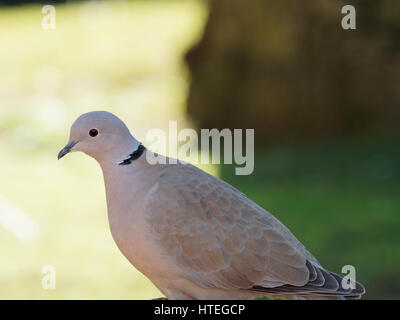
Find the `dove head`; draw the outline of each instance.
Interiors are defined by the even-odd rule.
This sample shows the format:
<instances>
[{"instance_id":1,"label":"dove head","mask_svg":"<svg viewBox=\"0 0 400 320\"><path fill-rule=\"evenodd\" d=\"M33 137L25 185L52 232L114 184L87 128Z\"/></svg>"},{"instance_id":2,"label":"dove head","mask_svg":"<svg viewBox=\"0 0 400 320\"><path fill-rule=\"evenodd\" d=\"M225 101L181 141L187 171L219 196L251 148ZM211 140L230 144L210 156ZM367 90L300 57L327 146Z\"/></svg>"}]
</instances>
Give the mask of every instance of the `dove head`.
<instances>
[{"instance_id":1,"label":"dove head","mask_svg":"<svg viewBox=\"0 0 400 320\"><path fill-rule=\"evenodd\" d=\"M112 162L117 163L124 160L133 152L137 150L140 144L131 134L125 124L117 116L105 111L94 111L81 115L73 124L70 131L70 139L68 143L58 154L58 160L70 152L81 151L94 158L101 164L105 162Z\"/></svg>"}]
</instances>

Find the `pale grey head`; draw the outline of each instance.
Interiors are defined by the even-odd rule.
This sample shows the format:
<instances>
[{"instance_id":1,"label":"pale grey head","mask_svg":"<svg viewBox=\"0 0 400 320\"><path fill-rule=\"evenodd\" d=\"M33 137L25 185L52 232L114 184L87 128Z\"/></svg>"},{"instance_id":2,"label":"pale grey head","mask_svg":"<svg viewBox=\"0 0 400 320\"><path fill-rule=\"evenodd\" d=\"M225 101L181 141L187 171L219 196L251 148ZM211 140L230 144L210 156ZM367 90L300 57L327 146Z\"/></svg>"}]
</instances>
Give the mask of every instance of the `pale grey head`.
<instances>
[{"instance_id":1,"label":"pale grey head","mask_svg":"<svg viewBox=\"0 0 400 320\"><path fill-rule=\"evenodd\" d=\"M140 143L133 137L125 124L117 117L111 113L104 111L93 111L81 115L73 124L70 131L70 138L68 144L58 153L58 160L68 153L77 151L81 151L94 158L101 163L105 161L118 161L122 160L131 153L137 149Z\"/></svg>"}]
</instances>

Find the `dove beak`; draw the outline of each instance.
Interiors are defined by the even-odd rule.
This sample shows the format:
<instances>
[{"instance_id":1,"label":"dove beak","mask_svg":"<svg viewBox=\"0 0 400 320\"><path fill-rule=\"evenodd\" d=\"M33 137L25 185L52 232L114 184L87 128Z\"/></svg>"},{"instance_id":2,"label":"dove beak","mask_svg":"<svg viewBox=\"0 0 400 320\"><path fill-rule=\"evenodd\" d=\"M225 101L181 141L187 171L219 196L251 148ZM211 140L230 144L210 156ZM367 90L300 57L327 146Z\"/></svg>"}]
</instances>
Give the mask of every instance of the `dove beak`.
<instances>
[{"instance_id":1,"label":"dove beak","mask_svg":"<svg viewBox=\"0 0 400 320\"><path fill-rule=\"evenodd\" d=\"M78 143L74 141L70 141L58 154L58 160L60 159L70 152L71 152L72 148Z\"/></svg>"}]
</instances>

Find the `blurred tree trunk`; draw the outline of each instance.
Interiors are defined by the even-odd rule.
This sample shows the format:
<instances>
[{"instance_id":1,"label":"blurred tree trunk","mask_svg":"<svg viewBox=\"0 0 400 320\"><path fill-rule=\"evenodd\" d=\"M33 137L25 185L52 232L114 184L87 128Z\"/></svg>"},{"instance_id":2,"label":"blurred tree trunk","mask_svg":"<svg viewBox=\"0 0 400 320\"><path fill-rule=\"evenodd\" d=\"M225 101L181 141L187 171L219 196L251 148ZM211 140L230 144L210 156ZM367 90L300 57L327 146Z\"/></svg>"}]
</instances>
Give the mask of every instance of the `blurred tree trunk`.
<instances>
[{"instance_id":1,"label":"blurred tree trunk","mask_svg":"<svg viewBox=\"0 0 400 320\"><path fill-rule=\"evenodd\" d=\"M200 128L256 128L256 141L312 139L332 135L344 135L368 131L377 126L399 126L393 119L399 116L399 105L400 61L398 36L400 15L400 5L396 0L370 1L352 1L357 11L357 30L343 30L341 25L343 1L295 0L280 1L250 0L216 0L210 2L210 16L201 42L187 54L186 58L192 75L192 81L188 104L188 114Z\"/></svg>"}]
</instances>

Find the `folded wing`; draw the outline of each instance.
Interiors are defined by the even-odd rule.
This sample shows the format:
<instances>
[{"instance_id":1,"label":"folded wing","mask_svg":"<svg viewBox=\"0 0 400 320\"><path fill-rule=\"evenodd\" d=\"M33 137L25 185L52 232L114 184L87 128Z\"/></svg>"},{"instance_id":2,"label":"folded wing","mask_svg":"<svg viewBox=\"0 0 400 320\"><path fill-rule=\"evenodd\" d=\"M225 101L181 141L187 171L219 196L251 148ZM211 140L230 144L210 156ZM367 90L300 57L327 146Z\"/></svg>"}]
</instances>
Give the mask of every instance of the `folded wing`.
<instances>
[{"instance_id":1,"label":"folded wing","mask_svg":"<svg viewBox=\"0 0 400 320\"><path fill-rule=\"evenodd\" d=\"M316 260L282 223L243 194L228 184L190 165L178 165L169 167L158 180L157 185L146 197L146 206L148 221L161 248L185 273L188 277L204 288L243 289L262 292L273 295L311 295L358 296L365 291L358 283L356 289L343 289L341 285L341 276L325 271Z\"/></svg>"}]
</instances>

